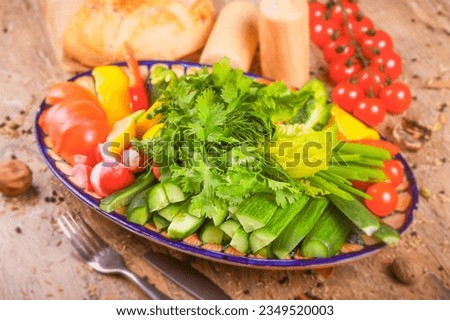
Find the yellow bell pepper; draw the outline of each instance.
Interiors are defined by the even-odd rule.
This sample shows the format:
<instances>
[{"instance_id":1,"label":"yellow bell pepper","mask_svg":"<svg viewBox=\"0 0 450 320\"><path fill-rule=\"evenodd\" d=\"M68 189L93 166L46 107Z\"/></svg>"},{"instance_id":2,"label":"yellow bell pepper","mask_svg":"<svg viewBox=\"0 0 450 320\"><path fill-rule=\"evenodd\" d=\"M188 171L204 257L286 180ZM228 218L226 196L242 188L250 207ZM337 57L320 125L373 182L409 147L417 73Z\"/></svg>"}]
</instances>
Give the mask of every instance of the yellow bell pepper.
<instances>
[{"instance_id":1,"label":"yellow bell pepper","mask_svg":"<svg viewBox=\"0 0 450 320\"><path fill-rule=\"evenodd\" d=\"M95 80L95 86L98 97L105 112L109 123L112 126L118 121L128 116L131 112L130 106L129 83L129 78L121 68L117 66L102 66L94 68L92 74Z\"/></svg>"},{"instance_id":2,"label":"yellow bell pepper","mask_svg":"<svg viewBox=\"0 0 450 320\"><path fill-rule=\"evenodd\" d=\"M379 140L380 136L377 131L367 126L362 122L336 105L332 105L331 114L334 120L338 127L339 134L338 135L339 140L357 140L366 139Z\"/></svg>"},{"instance_id":3,"label":"yellow bell pepper","mask_svg":"<svg viewBox=\"0 0 450 320\"><path fill-rule=\"evenodd\" d=\"M161 103L160 101L156 101L152 106L143 113L137 121L136 126L136 135L139 139L140 138L150 129L161 121L161 114L155 114L156 111L161 107Z\"/></svg>"}]
</instances>

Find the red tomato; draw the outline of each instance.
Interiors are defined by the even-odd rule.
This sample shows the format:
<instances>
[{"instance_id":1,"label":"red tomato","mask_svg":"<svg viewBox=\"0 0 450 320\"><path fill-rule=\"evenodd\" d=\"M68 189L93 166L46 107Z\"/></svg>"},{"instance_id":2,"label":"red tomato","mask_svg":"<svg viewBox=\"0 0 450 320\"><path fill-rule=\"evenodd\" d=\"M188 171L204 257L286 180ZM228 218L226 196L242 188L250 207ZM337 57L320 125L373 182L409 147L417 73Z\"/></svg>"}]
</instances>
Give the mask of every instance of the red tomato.
<instances>
[{"instance_id":1,"label":"red tomato","mask_svg":"<svg viewBox=\"0 0 450 320\"><path fill-rule=\"evenodd\" d=\"M67 161L72 164L76 163L74 159L80 155L86 156L85 164L93 166L97 163L96 155L98 144L105 141L110 131L110 128L108 123L104 121L92 121L88 122L80 122L75 124L65 131L61 137L58 153Z\"/></svg>"},{"instance_id":2,"label":"red tomato","mask_svg":"<svg viewBox=\"0 0 450 320\"><path fill-rule=\"evenodd\" d=\"M357 85L346 82L341 82L336 85L333 90L332 95L332 101L348 112L353 112L354 108L355 108L359 101L365 98L363 90Z\"/></svg>"},{"instance_id":3,"label":"red tomato","mask_svg":"<svg viewBox=\"0 0 450 320\"><path fill-rule=\"evenodd\" d=\"M371 61L371 65L378 68L378 69L386 74L391 80L395 80L401 75L402 69L402 61L399 55L392 51L385 51L378 55L373 57Z\"/></svg>"},{"instance_id":4,"label":"red tomato","mask_svg":"<svg viewBox=\"0 0 450 320\"><path fill-rule=\"evenodd\" d=\"M356 181L352 181L352 187L353 187L360 190L365 191L373 184L372 182Z\"/></svg>"},{"instance_id":5,"label":"red tomato","mask_svg":"<svg viewBox=\"0 0 450 320\"><path fill-rule=\"evenodd\" d=\"M356 52L355 48L351 45L351 41L349 37L340 36L335 40L330 42L324 46L323 51L324 59L329 63L339 58L345 59L354 56Z\"/></svg>"},{"instance_id":6,"label":"red tomato","mask_svg":"<svg viewBox=\"0 0 450 320\"><path fill-rule=\"evenodd\" d=\"M96 164L91 173L90 178L94 191L99 195L103 197L113 193L122 189L128 186L134 182L135 178L133 174L120 163L116 162L101 162Z\"/></svg>"},{"instance_id":7,"label":"red tomato","mask_svg":"<svg viewBox=\"0 0 450 320\"><path fill-rule=\"evenodd\" d=\"M388 160L390 161L385 161L384 164L383 170L387 178L391 184L395 187L402 183L404 178L404 170L402 165L399 161L395 160Z\"/></svg>"},{"instance_id":8,"label":"red tomato","mask_svg":"<svg viewBox=\"0 0 450 320\"><path fill-rule=\"evenodd\" d=\"M394 114L398 114L403 112L408 109L412 101L412 96L411 92L409 88L406 84L400 82L396 82L382 89L380 93L380 98L384 104L388 112Z\"/></svg>"},{"instance_id":9,"label":"red tomato","mask_svg":"<svg viewBox=\"0 0 450 320\"><path fill-rule=\"evenodd\" d=\"M377 30L373 35L369 32L365 34L362 38L360 42L364 56L369 59L373 58L375 56L382 54L383 52L392 51L393 47L393 42L391 38L387 33L382 30Z\"/></svg>"},{"instance_id":10,"label":"red tomato","mask_svg":"<svg viewBox=\"0 0 450 320\"><path fill-rule=\"evenodd\" d=\"M160 179L160 175L159 168L155 163L152 168L152 171L155 177L155 178L159 180Z\"/></svg>"},{"instance_id":11,"label":"red tomato","mask_svg":"<svg viewBox=\"0 0 450 320\"><path fill-rule=\"evenodd\" d=\"M376 95L379 93L385 82L385 77L383 73L377 69L373 68L367 68L357 73L357 82L358 84L366 94L372 94Z\"/></svg>"},{"instance_id":12,"label":"red tomato","mask_svg":"<svg viewBox=\"0 0 450 320\"><path fill-rule=\"evenodd\" d=\"M359 12L359 10L358 6L354 3L353 3L348 0L342 0L341 2L342 6L338 4L334 5L331 10L331 18L340 24L344 23L344 13L345 11L347 16L355 14Z\"/></svg>"},{"instance_id":13,"label":"red tomato","mask_svg":"<svg viewBox=\"0 0 450 320\"><path fill-rule=\"evenodd\" d=\"M54 105L62 101L67 99L86 100L93 102L100 106L100 102L94 94L87 89L81 86L74 82L60 82L62 83L57 83L52 86L47 90L46 103L52 105Z\"/></svg>"},{"instance_id":14,"label":"red tomato","mask_svg":"<svg viewBox=\"0 0 450 320\"><path fill-rule=\"evenodd\" d=\"M326 9L325 5L319 2L310 2L308 3L309 7L309 17L310 21L311 21L316 18L321 18L325 15Z\"/></svg>"},{"instance_id":15,"label":"red tomato","mask_svg":"<svg viewBox=\"0 0 450 320\"><path fill-rule=\"evenodd\" d=\"M359 102L354 110L353 115L368 125L373 127L379 125L383 120L385 116L386 112L385 107L380 99L374 98L364 98Z\"/></svg>"},{"instance_id":16,"label":"red tomato","mask_svg":"<svg viewBox=\"0 0 450 320\"><path fill-rule=\"evenodd\" d=\"M347 24L344 24L343 29L343 34L347 36L353 36L356 41L361 41L365 33L374 28L373 22L367 17L360 14L355 15L348 15L347 20Z\"/></svg>"},{"instance_id":17,"label":"red tomato","mask_svg":"<svg viewBox=\"0 0 450 320\"><path fill-rule=\"evenodd\" d=\"M323 48L326 44L332 40L332 36L340 31L341 28L339 23L331 19L326 20L322 18L314 18L310 23L310 33L311 41L320 48Z\"/></svg>"},{"instance_id":18,"label":"red tomato","mask_svg":"<svg viewBox=\"0 0 450 320\"><path fill-rule=\"evenodd\" d=\"M331 63L329 67L329 75L332 81L337 84L338 83L343 82L349 79L358 73L361 69L361 65L357 59L337 59Z\"/></svg>"},{"instance_id":19,"label":"red tomato","mask_svg":"<svg viewBox=\"0 0 450 320\"><path fill-rule=\"evenodd\" d=\"M372 196L372 200L365 199L365 204L374 214L378 216L383 217L388 215L395 210L398 200L398 196L394 186L388 183L382 182L384 183L376 183L369 187L366 192L368 195Z\"/></svg>"},{"instance_id":20,"label":"red tomato","mask_svg":"<svg viewBox=\"0 0 450 320\"><path fill-rule=\"evenodd\" d=\"M87 191L93 191L92 185L90 181L90 175L92 171L92 167L84 164L78 163L76 165L72 167L71 171L71 175L75 180L76 185L86 190Z\"/></svg>"}]
</instances>

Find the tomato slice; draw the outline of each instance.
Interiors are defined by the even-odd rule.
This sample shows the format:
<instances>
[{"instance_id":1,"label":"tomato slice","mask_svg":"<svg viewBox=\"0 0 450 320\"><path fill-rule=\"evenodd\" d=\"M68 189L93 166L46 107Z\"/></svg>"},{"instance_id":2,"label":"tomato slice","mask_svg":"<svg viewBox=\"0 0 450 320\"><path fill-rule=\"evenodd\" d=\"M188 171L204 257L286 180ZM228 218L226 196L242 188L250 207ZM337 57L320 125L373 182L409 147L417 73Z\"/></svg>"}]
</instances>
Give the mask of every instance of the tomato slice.
<instances>
[{"instance_id":1,"label":"tomato slice","mask_svg":"<svg viewBox=\"0 0 450 320\"><path fill-rule=\"evenodd\" d=\"M79 163L72 167L71 174L74 178L77 185L87 191L94 191L92 187L92 185L90 181L90 175L92 171L92 167L81 163Z\"/></svg>"},{"instance_id":2,"label":"tomato slice","mask_svg":"<svg viewBox=\"0 0 450 320\"><path fill-rule=\"evenodd\" d=\"M133 174L120 163L116 162L99 162L93 169L90 177L93 188L96 193L103 197L120 190L126 187L134 182L135 178Z\"/></svg>"},{"instance_id":3,"label":"tomato slice","mask_svg":"<svg viewBox=\"0 0 450 320\"><path fill-rule=\"evenodd\" d=\"M68 99L83 100L87 100L92 102L100 106L100 102L94 94L87 89L74 82L60 82L62 83L57 83L52 86L47 90L46 103L52 105L54 105Z\"/></svg>"}]
</instances>

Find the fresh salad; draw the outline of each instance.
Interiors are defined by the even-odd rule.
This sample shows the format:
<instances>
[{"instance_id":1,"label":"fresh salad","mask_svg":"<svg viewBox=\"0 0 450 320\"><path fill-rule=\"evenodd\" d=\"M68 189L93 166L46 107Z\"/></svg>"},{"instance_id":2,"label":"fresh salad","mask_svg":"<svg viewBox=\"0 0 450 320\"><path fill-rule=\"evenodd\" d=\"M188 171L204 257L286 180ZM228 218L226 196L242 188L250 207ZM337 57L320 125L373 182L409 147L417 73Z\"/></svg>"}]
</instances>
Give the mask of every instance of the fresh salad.
<instances>
[{"instance_id":1,"label":"fresh salad","mask_svg":"<svg viewBox=\"0 0 450 320\"><path fill-rule=\"evenodd\" d=\"M194 237L203 244L218 245L235 254L284 259L296 253L306 258L335 256L352 234L365 234L394 246L401 237L395 229L383 223L381 218L393 213L398 202L396 187L405 181L402 164L392 157L400 151L395 145L379 139L379 135L336 105L328 102L327 91L320 80L311 80L298 90L292 90L282 82L269 82L250 78L238 69L232 69L226 59L194 73L179 76L172 70L158 65L143 79L137 62L129 49L128 67L104 66L93 68L93 84L67 82L54 85L48 92L46 100L48 106L40 116L39 123L54 151L72 166L71 175L76 183L90 193L101 197L100 208L107 212L125 210L128 221L156 229L171 239Z\"/></svg>"}]
</instances>

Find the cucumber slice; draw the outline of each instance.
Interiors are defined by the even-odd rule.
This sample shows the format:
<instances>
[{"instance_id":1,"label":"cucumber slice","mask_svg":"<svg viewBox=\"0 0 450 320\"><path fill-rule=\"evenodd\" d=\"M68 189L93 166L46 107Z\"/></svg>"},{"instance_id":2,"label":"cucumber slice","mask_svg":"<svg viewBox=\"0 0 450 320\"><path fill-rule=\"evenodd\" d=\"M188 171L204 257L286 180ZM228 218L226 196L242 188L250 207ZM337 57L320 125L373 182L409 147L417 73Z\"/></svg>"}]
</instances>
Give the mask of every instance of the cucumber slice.
<instances>
[{"instance_id":1,"label":"cucumber slice","mask_svg":"<svg viewBox=\"0 0 450 320\"><path fill-rule=\"evenodd\" d=\"M138 193L152 185L155 180L153 173L144 173L138 176L133 184L123 189L112 194L101 200L99 208L106 212L111 212L119 208L124 206L129 205L132 200Z\"/></svg>"},{"instance_id":2,"label":"cucumber slice","mask_svg":"<svg viewBox=\"0 0 450 320\"><path fill-rule=\"evenodd\" d=\"M148 208L147 203L148 196L151 188L149 188L142 191L134 197L129 206L127 212L127 219L131 222L138 224L143 225L151 218L151 213Z\"/></svg>"},{"instance_id":3,"label":"cucumber slice","mask_svg":"<svg viewBox=\"0 0 450 320\"><path fill-rule=\"evenodd\" d=\"M387 225L383 224L382 224L378 230L374 233L374 236L382 241L392 247L396 246L398 242L400 239L400 235L397 230Z\"/></svg>"},{"instance_id":4,"label":"cucumber slice","mask_svg":"<svg viewBox=\"0 0 450 320\"><path fill-rule=\"evenodd\" d=\"M231 246L240 252L246 254L249 248L249 242L248 237L249 239L249 234L241 227L237 229L230 243L230 247Z\"/></svg>"},{"instance_id":5,"label":"cucumber slice","mask_svg":"<svg viewBox=\"0 0 450 320\"><path fill-rule=\"evenodd\" d=\"M213 221L212 220L208 220L204 225L202 229L199 234L200 239L203 243L214 244L221 244L223 239L223 235L224 233L219 227L215 226Z\"/></svg>"},{"instance_id":6,"label":"cucumber slice","mask_svg":"<svg viewBox=\"0 0 450 320\"><path fill-rule=\"evenodd\" d=\"M182 212L175 216L173 220L170 224L168 228L168 237L174 239L178 239L180 240L195 232L199 228L203 222L205 218L198 218L191 215L185 212Z\"/></svg>"},{"instance_id":7,"label":"cucumber slice","mask_svg":"<svg viewBox=\"0 0 450 320\"><path fill-rule=\"evenodd\" d=\"M255 255L261 256L265 258L271 258L273 257L273 253L271 247L271 245L265 246L267 247L262 248L256 252L255 251Z\"/></svg>"},{"instance_id":8,"label":"cucumber slice","mask_svg":"<svg viewBox=\"0 0 450 320\"><path fill-rule=\"evenodd\" d=\"M183 192L180 187L172 183L162 183L164 190L168 200L170 203L174 203L181 202L187 199L187 197Z\"/></svg>"},{"instance_id":9,"label":"cucumber slice","mask_svg":"<svg viewBox=\"0 0 450 320\"><path fill-rule=\"evenodd\" d=\"M166 195L163 185L160 183L156 185L151 189L151 190L148 197L148 207L150 211L151 212L158 211L166 207L170 204L169 200Z\"/></svg>"},{"instance_id":10,"label":"cucumber slice","mask_svg":"<svg viewBox=\"0 0 450 320\"><path fill-rule=\"evenodd\" d=\"M180 202L176 203L170 204L168 206L162 209L158 212L159 215L169 221L173 221L174 217L183 210L187 213L188 202Z\"/></svg>"},{"instance_id":11,"label":"cucumber slice","mask_svg":"<svg viewBox=\"0 0 450 320\"><path fill-rule=\"evenodd\" d=\"M326 209L318 221L302 242L301 249L303 256L307 257L326 258L333 256L342 248L352 231L352 224L350 220L337 209L334 205L330 204Z\"/></svg>"},{"instance_id":12,"label":"cucumber slice","mask_svg":"<svg viewBox=\"0 0 450 320\"><path fill-rule=\"evenodd\" d=\"M160 231L166 228L170 225L170 221L169 221L165 219L161 216L158 214L154 214L153 218L153 222L154 222L156 227L158 231Z\"/></svg>"},{"instance_id":13,"label":"cucumber slice","mask_svg":"<svg viewBox=\"0 0 450 320\"><path fill-rule=\"evenodd\" d=\"M254 253L265 247L271 243L276 239L292 220L302 209L308 201L309 197L307 196L303 196L297 201L291 205L284 208L278 208L275 212L270 221L262 228L252 232L249 238L249 242L251 250Z\"/></svg>"},{"instance_id":14,"label":"cucumber slice","mask_svg":"<svg viewBox=\"0 0 450 320\"><path fill-rule=\"evenodd\" d=\"M293 219L272 244L272 251L278 258L283 259L297 246L313 227L318 220L329 203L329 200L325 197L318 198L311 198L303 208Z\"/></svg>"},{"instance_id":15,"label":"cucumber slice","mask_svg":"<svg viewBox=\"0 0 450 320\"><path fill-rule=\"evenodd\" d=\"M219 227L223 232L231 238L233 237L237 229L239 229L241 226L239 222L235 220L230 219L222 223Z\"/></svg>"},{"instance_id":16,"label":"cucumber slice","mask_svg":"<svg viewBox=\"0 0 450 320\"><path fill-rule=\"evenodd\" d=\"M328 195L328 197L341 212L345 215L361 230L366 234L370 236L376 231L380 228L380 223L377 217L372 214L364 205L355 198L351 201L346 200L334 195Z\"/></svg>"},{"instance_id":17,"label":"cucumber slice","mask_svg":"<svg viewBox=\"0 0 450 320\"><path fill-rule=\"evenodd\" d=\"M268 194L262 193L258 193L253 196L247 200L241 205L236 213L237 218L246 232L248 233L261 228L265 226L274 214L278 207L275 201L273 196Z\"/></svg>"}]
</instances>

